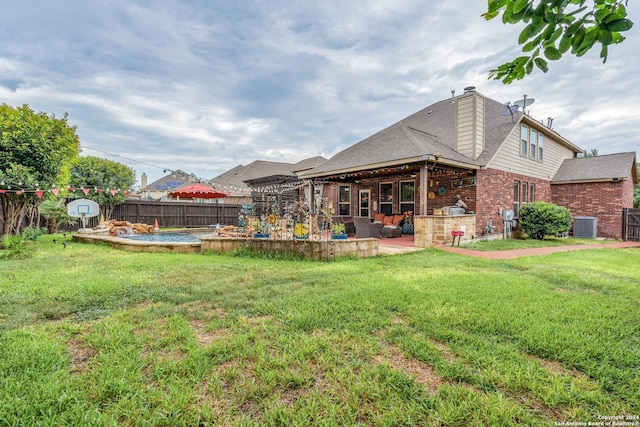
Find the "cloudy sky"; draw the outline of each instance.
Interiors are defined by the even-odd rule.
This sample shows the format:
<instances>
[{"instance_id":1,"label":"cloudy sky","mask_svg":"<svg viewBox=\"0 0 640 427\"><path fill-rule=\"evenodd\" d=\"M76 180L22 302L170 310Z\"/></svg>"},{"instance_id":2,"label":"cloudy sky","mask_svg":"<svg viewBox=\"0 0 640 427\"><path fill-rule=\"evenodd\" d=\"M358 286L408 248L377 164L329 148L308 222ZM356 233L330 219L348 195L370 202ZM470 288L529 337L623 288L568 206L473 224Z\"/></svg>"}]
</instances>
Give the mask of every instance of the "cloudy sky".
<instances>
[{"instance_id":1,"label":"cloudy sky","mask_svg":"<svg viewBox=\"0 0 640 427\"><path fill-rule=\"evenodd\" d=\"M537 72L523 81L507 85L486 79L490 69L520 54L515 40L521 28L503 25L499 19L487 22L481 16L487 5L486 0L460 1L410 0L353 2L328 0L322 2L219 0L62 0L58 2L24 0L3 5L4 20L0 30L0 102L15 106L29 104L32 109L59 116L68 112L70 124L77 126L84 153L124 163L153 181L165 175L164 169L177 169L209 179L235 166L257 160L295 162L314 155L330 156L412 113L474 85L480 93L501 102L516 101L525 95L536 100L528 111L541 121L553 116L555 130L584 149L597 148L600 154L638 150L640 117L640 57L640 14L634 4L628 5L635 25L623 44L611 47L608 62L603 65L596 50L581 58L551 63L548 74Z\"/></svg>"}]
</instances>

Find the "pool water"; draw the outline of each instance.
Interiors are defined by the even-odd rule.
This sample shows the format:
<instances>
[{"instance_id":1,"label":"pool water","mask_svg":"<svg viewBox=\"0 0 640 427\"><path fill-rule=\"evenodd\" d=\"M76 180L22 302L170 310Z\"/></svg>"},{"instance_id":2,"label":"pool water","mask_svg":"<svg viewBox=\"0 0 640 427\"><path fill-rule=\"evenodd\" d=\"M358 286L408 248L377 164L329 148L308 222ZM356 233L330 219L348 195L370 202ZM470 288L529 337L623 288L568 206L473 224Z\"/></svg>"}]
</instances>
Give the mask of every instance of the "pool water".
<instances>
[{"instance_id":1,"label":"pool water","mask_svg":"<svg viewBox=\"0 0 640 427\"><path fill-rule=\"evenodd\" d=\"M191 234L187 233L156 233L152 234L146 234L136 235L120 236L125 238L138 241L153 242L171 242L176 243L180 242L191 243L196 243L201 242L199 238Z\"/></svg>"}]
</instances>

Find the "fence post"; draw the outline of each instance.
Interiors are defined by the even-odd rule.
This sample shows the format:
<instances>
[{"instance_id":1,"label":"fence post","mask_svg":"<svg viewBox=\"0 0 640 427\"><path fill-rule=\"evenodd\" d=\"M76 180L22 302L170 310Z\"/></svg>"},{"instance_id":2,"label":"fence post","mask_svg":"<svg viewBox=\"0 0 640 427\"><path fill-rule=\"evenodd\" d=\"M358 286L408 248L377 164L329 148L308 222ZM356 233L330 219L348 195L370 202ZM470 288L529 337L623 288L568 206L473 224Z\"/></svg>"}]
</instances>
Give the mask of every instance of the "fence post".
<instances>
[{"instance_id":1,"label":"fence post","mask_svg":"<svg viewBox=\"0 0 640 427\"><path fill-rule=\"evenodd\" d=\"M628 208L623 208L622 229L622 237L623 241L627 241L628 237Z\"/></svg>"}]
</instances>

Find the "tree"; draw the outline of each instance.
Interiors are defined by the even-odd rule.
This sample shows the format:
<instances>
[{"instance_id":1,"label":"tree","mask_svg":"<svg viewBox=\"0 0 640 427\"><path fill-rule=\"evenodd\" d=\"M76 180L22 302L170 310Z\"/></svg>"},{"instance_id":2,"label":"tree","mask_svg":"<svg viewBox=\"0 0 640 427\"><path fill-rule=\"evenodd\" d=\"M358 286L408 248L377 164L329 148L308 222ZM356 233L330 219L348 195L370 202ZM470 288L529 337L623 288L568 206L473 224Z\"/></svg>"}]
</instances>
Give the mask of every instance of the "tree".
<instances>
[{"instance_id":1,"label":"tree","mask_svg":"<svg viewBox=\"0 0 640 427\"><path fill-rule=\"evenodd\" d=\"M599 155L598 149L596 148L592 148L584 153L583 156L584 157L594 157Z\"/></svg>"},{"instance_id":2,"label":"tree","mask_svg":"<svg viewBox=\"0 0 640 427\"><path fill-rule=\"evenodd\" d=\"M549 69L547 60L554 61L561 59L563 55L569 52L578 57L583 56L597 44L601 45L600 56L606 63L609 45L621 43L625 39L621 33L628 31L632 28L633 22L627 18L627 0L562 0L489 0L488 9L482 16L487 20L494 19L502 13L502 21L506 24L527 23L519 35L518 44L522 46L522 51L527 54L516 58L499 66L490 72L489 78L501 80L506 84L522 79L533 71L534 66L546 73ZM586 2L593 6L585 6Z\"/></svg>"},{"instance_id":3,"label":"tree","mask_svg":"<svg viewBox=\"0 0 640 427\"><path fill-rule=\"evenodd\" d=\"M71 172L70 187L75 190L70 190L70 197L86 198L94 201L99 204L107 219L109 219L114 207L122 203L126 200L126 196L125 191L131 191L135 181L135 175L133 170L124 164L93 156L87 156L79 158L72 168ZM84 192L85 189L91 190L85 195Z\"/></svg>"},{"instance_id":4,"label":"tree","mask_svg":"<svg viewBox=\"0 0 640 427\"><path fill-rule=\"evenodd\" d=\"M40 215L47 220L47 227L50 234L57 233L59 227L66 224L71 225L76 223L77 219L68 215L66 207L62 199L51 199L43 202L39 207Z\"/></svg>"},{"instance_id":5,"label":"tree","mask_svg":"<svg viewBox=\"0 0 640 427\"><path fill-rule=\"evenodd\" d=\"M35 209L42 201L35 192L40 189L50 189L54 186L66 183L72 163L77 159L80 144L75 127L69 126L66 114L60 119L42 112L36 113L26 105L15 108L2 103L0 107L0 191L0 202L2 206L2 216L0 220L2 235L19 234L26 213Z\"/></svg>"}]
</instances>

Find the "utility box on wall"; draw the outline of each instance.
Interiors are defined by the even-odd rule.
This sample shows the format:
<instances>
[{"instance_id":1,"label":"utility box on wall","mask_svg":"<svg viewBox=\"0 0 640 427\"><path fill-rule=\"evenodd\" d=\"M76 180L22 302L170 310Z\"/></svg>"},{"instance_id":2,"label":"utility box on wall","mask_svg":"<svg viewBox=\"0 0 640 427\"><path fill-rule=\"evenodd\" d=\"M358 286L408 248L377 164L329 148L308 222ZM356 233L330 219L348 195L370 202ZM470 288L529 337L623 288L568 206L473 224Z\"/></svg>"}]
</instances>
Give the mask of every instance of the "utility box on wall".
<instances>
[{"instance_id":1,"label":"utility box on wall","mask_svg":"<svg viewBox=\"0 0 640 427\"><path fill-rule=\"evenodd\" d=\"M573 231L573 237L584 238L597 238L597 218L593 217L580 216L574 218Z\"/></svg>"}]
</instances>

